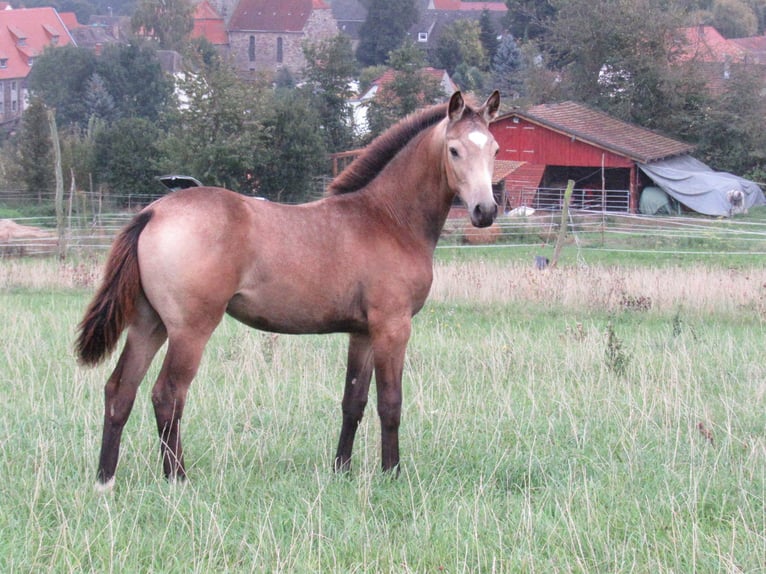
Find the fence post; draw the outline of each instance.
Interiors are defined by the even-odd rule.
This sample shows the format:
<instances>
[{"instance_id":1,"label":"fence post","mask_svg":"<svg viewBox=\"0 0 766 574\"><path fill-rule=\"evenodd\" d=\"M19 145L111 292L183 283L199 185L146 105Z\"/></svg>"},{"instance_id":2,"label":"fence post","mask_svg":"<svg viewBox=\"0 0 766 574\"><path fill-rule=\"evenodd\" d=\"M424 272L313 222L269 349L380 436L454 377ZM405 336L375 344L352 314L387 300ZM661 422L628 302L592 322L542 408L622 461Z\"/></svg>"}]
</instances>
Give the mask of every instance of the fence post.
<instances>
[{"instance_id":1,"label":"fence post","mask_svg":"<svg viewBox=\"0 0 766 574\"><path fill-rule=\"evenodd\" d=\"M561 221L553 254L551 264L550 262L551 267L556 267L557 265L561 249L565 240L568 217L568 210L574 186L574 180L568 180L566 189L564 195L561 213Z\"/></svg>"},{"instance_id":2,"label":"fence post","mask_svg":"<svg viewBox=\"0 0 766 574\"><path fill-rule=\"evenodd\" d=\"M51 134L51 138L54 155L55 167L54 165L55 179L55 200L56 220L58 240L58 246L57 251L59 259L64 260L67 252L66 237L66 232L63 201L63 179L61 153L59 140L55 117L55 110L48 108L47 113Z\"/></svg>"}]
</instances>

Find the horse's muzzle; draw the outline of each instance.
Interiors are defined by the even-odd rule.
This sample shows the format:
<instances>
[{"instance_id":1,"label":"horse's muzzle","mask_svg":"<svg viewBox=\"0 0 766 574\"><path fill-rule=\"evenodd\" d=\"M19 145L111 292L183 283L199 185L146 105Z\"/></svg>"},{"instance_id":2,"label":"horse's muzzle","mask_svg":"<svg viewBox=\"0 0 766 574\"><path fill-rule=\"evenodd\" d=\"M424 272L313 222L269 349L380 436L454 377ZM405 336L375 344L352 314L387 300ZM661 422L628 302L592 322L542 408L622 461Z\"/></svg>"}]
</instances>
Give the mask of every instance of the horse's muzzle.
<instances>
[{"instance_id":1,"label":"horse's muzzle","mask_svg":"<svg viewBox=\"0 0 766 574\"><path fill-rule=\"evenodd\" d=\"M498 209L496 203L491 203L477 204L470 213L471 222L476 227L482 228L490 226L494 221L496 217Z\"/></svg>"}]
</instances>

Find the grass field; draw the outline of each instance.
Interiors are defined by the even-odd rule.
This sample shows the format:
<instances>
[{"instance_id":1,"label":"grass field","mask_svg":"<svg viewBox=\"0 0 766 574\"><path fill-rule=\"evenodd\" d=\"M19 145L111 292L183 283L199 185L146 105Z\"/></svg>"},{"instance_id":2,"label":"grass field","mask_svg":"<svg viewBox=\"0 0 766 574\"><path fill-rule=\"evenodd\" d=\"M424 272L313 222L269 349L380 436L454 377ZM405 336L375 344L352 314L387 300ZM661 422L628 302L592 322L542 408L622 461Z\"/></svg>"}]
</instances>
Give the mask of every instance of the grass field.
<instances>
[{"instance_id":1,"label":"grass field","mask_svg":"<svg viewBox=\"0 0 766 574\"><path fill-rule=\"evenodd\" d=\"M766 270L762 267L568 267L538 272L528 264L444 257L439 260L432 299L416 320L405 369L401 475L396 481L380 473L379 428L373 399L360 429L350 477L330 472L339 427L346 336L289 337L259 333L226 319L214 336L191 391L183 423L189 482L171 486L163 479L147 381L125 431L115 492L101 497L92 490L101 429L103 383L113 362L93 370L77 368L71 349L74 331L99 270L92 261L61 265L48 261L0 260L0 572L555 572L766 573Z\"/></svg>"}]
</instances>

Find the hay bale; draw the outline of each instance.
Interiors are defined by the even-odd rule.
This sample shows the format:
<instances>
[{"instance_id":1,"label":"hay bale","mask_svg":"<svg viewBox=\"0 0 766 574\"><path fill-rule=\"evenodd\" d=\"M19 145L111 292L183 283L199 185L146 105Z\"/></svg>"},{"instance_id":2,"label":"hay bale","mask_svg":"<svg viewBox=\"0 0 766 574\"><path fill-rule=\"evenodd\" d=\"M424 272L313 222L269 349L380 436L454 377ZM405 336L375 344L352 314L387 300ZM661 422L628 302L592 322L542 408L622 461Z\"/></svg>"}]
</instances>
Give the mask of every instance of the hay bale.
<instances>
[{"instance_id":1,"label":"hay bale","mask_svg":"<svg viewBox=\"0 0 766 574\"><path fill-rule=\"evenodd\" d=\"M475 245L486 245L496 243L501 234L501 228L495 223L488 227L484 228L478 228L469 223L467 223L463 226L462 235L464 243Z\"/></svg>"},{"instance_id":2,"label":"hay bale","mask_svg":"<svg viewBox=\"0 0 766 574\"><path fill-rule=\"evenodd\" d=\"M0 255L22 255L48 253L55 249L57 242L57 238L55 233L32 226L21 225L9 219L0 219Z\"/></svg>"}]
</instances>

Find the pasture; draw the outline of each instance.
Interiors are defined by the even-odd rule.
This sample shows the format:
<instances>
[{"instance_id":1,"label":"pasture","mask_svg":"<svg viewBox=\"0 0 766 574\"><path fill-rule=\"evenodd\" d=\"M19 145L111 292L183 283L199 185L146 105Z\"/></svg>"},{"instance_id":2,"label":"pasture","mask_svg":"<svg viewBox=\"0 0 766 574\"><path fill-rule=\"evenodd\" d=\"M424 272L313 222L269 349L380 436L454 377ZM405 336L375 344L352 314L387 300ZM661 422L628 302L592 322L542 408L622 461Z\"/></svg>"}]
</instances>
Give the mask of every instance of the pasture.
<instances>
[{"instance_id":1,"label":"pasture","mask_svg":"<svg viewBox=\"0 0 766 574\"><path fill-rule=\"evenodd\" d=\"M349 476L331 471L338 436L347 336L274 336L225 319L207 347L183 417L188 483L169 485L163 478L150 392L157 365L142 386L125 433L114 493L102 497L93 492L103 412L103 384L115 361L87 371L76 365L72 349L75 329L98 276L100 259L61 264L46 260L1 260L0 274L0 572L689 572L766 573L766 268L666 264L662 268L598 266L534 270L530 263L508 263L494 257L441 258L430 300L415 320L405 367L401 436L402 468L398 480L380 472L380 437L373 393L360 428Z\"/></svg>"}]
</instances>

